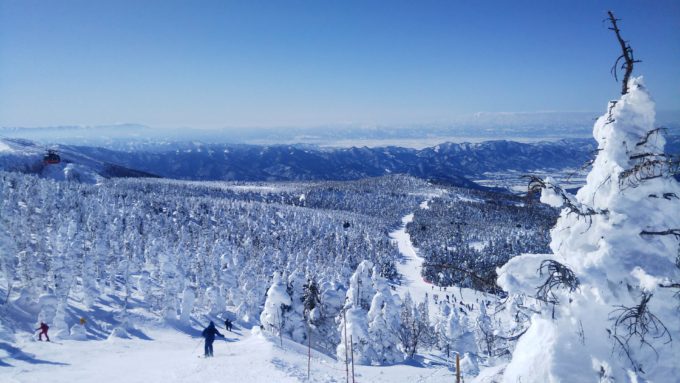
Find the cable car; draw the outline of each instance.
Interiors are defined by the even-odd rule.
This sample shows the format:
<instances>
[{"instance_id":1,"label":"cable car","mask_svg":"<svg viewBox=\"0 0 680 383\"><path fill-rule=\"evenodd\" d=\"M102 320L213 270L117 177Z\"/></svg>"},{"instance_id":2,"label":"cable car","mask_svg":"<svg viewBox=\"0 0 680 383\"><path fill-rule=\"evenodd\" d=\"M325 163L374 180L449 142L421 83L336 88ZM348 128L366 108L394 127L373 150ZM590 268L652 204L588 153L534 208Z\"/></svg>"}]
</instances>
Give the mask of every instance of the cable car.
<instances>
[{"instance_id":1,"label":"cable car","mask_svg":"<svg viewBox=\"0 0 680 383\"><path fill-rule=\"evenodd\" d=\"M60 157L55 150L48 150L46 154L45 154L43 158L43 162L46 164L57 164L61 162L61 158Z\"/></svg>"}]
</instances>

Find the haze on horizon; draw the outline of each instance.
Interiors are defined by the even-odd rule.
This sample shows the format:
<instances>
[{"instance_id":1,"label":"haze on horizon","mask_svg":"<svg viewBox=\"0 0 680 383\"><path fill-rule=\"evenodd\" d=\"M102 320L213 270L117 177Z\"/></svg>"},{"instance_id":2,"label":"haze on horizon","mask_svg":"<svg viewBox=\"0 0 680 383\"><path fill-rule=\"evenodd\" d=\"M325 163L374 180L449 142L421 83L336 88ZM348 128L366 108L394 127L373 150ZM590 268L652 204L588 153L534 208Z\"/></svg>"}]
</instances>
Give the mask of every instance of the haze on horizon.
<instances>
[{"instance_id":1,"label":"haze on horizon","mask_svg":"<svg viewBox=\"0 0 680 383\"><path fill-rule=\"evenodd\" d=\"M423 1L275 2L97 1L72 0L55 2L0 0L0 126L30 127L64 125L105 125L128 121L159 128L188 126L196 128L355 125L395 125L451 122L479 112L593 112L601 115L607 100L618 96L619 86L608 73L620 49L603 20L609 8L620 18L622 31L642 61L636 68L636 74L644 76L660 110L677 110L680 105L680 2L667 0L650 3L636 1L472 2Z\"/></svg>"}]
</instances>

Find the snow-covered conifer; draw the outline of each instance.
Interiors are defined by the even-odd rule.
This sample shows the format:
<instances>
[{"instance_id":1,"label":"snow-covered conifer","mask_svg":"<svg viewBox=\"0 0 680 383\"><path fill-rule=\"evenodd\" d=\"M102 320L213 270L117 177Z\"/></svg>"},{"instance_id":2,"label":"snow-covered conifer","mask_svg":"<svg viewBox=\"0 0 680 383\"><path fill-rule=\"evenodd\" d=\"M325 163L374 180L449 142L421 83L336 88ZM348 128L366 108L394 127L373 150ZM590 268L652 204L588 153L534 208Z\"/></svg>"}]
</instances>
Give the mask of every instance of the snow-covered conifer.
<instances>
[{"instance_id":1,"label":"snow-covered conifer","mask_svg":"<svg viewBox=\"0 0 680 383\"><path fill-rule=\"evenodd\" d=\"M179 277L177 269L176 253L171 250L162 248L159 255L160 271L162 280L162 284L164 289L163 294L163 302L164 318L167 320L173 320L177 319L177 298L180 290L179 283Z\"/></svg>"},{"instance_id":2,"label":"snow-covered conifer","mask_svg":"<svg viewBox=\"0 0 680 383\"><path fill-rule=\"evenodd\" d=\"M409 293L407 293L404 297L401 308L400 317L401 326L398 333L402 348L404 352L410 358L412 358L417 350L421 337L423 327L418 318L417 309Z\"/></svg>"},{"instance_id":3,"label":"snow-covered conifer","mask_svg":"<svg viewBox=\"0 0 680 383\"><path fill-rule=\"evenodd\" d=\"M70 331L68 325L66 321L66 307L67 303L63 301L59 301L57 305L54 318L50 327L54 338L61 339L66 339L70 338Z\"/></svg>"},{"instance_id":4,"label":"snow-covered conifer","mask_svg":"<svg viewBox=\"0 0 680 383\"><path fill-rule=\"evenodd\" d=\"M680 227L680 185L671 175L672 161L664 153L664 137L654 123L654 104L640 78L632 78L628 84L628 93L610 104L606 113L596 121L593 132L600 149L584 186L573 198L548 179L543 185L542 201L564 209L552 232L551 255L526 255L513 259L499 270L499 285L510 293L534 295L538 289L538 299L545 302L543 312L531 316L531 325L526 334L520 338L504 376L504 382L591 381L609 382L640 381L675 381L679 374L680 347L675 344L680 338L680 323L674 289L663 287L680 280L680 270L676 265Z\"/></svg>"},{"instance_id":5,"label":"snow-covered conifer","mask_svg":"<svg viewBox=\"0 0 680 383\"><path fill-rule=\"evenodd\" d=\"M316 324L321 318L321 294L319 286L317 282L310 278L303 286L303 305L305 316L305 320L311 325Z\"/></svg>"},{"instance_id":6,"label":"snow-covered conifer","mask_svg":"<svg viewBox=\"0 0 680 383\"><path fill-rule=\"evenodd\" d=\"M223 313L226 307L226 304L223 298L223 295L219 286L211 286L206 289L205 294L205 303L207 304L209 311L209 315L213 316L217 316Z\"/></svg>"},{"instance_id":7,"label":"snow-covered conifer","mask_svg":"<svg viewBox=\"0 0 680 383\"><path fill-rule=\"evenodd\" d=\"M435 319L434 328L436 339L436 343L438 348L450 356L453 349L453 343L455 340L455 330L457 326L457 317L455 317L455 324L451 322L451 314L455 315L456 311L454 308L452 311L450 305L444 301L439 301L438 306L438 312Z\"/></svg>"},{"instance_id":8,"label":"snow-covered conifer","mask_svg":"<svg viewBox=\"0 0 680 383\"><path fill-rule=\"evenodd\" d=\"M357 266L356 270L350 279L350 284L347 293L343 311L338 318L340 337L340 342L336 349L336 353L339 359L345 360L346 356L350 351L345 347L345 340L347 340L347 347L349 347L350 341L354 358L354 363L359 364L370 364L375 358L374 352L368 330L368 321L367 314L373 299L374 291L372 284L372 271L373 265L370 261L364 260Z\"/></svg>"},{"instance_id":9,"label":"snow-covered conifer","mask_svg":"<svg viewBox=\"0 0 680 383\"><path fill-rule=\"evenodd\" d=\"M260 316L260 322L266 329L275 333L280 336L286 327L284 312L289 309L292 303L291 299L287 291L287 287L285 283L283 283L281 275L279 272L274 272L271 285L267 292L267 296L263 310Z\"/></svg>"},{"instance_id":10,"label":"snow-covered conifer","mask_svg":"<svg viewBox=\"0 0 680 383\"><path fill-rule=\"evenodd\" d=\"M182 296L182 305L180 317L180 320L182 323L189 324L196 297L195 290L192 286L186 286L183 292Z\"/></svg>"},{"instance_id":11,"label":"snow-covered conifer","mask_svg":"<svg viewBox=\"0 0 680 383\"><path fill-rule=\"evenodd\" d=\"M0 218L0 271L6 282L5 288L9 295L13 286L16 273L16 266L15 261L17 252L14 241L8 234L4 226L4 219Z\"/></svg>"},{"instance_id":12,"label":"snow-covered conifer","mask_svg":"<svg viewBox=\"0 0 680 383\"><path fill-rule=\"evenodd\" d=\"M373 274L373 286L376 291L372 301L368 316L369 327L368 330L372 348L373 362L381 365L397 363L403 360L403 354L399 349L399 341L398 332L401 325L400 321L399 298L391 293L390 288L386 280L379 275L378 271L374 267Z\"/></svg>"},{"instance_id":13,"label":"snow-covered conifer","mask_svg":"<svg viewBox=\"0 0 680 383\"><path fill-rule=\"evenodd\" d=\"M286 334L292 339L297 342L304 342L307 338L307 331L304 315L304 291L305 277L300 271L294 270L288 277L288 292L291 299L291 304L289 309L285 311Z\"/></svg>"},{"instance_id":14,"label":"snow-covered conifer","mask_svg":"<svg viewBox=\"0 0 680 383\"><path fill-rule=\"evenodd\" d=\"M489 357L494 357L495 336L492 321L487 312L486 306L483 302L478 305L480 310L477 317L475 333L478 351L479 354Z\"/></svg>"}]
</instances>

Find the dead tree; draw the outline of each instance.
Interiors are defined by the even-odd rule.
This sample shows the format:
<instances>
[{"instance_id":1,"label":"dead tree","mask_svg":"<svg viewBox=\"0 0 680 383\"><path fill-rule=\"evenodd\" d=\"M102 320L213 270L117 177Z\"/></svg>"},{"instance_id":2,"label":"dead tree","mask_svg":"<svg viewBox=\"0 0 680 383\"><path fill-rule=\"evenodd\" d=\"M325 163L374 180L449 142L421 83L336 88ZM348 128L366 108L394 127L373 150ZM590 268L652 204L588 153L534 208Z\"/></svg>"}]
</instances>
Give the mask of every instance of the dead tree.
<instances>
[{"instance_id":1,"label":"dead tree","mask_svg":"<svg viewBox=\"0 0 680 383\"><path fill-rule=\"evenodd\" d=\"M624 95L628 93L628 82L633 71L634 64L642 61L634 59L634 53L632 47L621 36L620 30L618 27L617 22L621 19L616 19L614 15L611 11L608 11L609 19L611 26L609 29L614 31L621 48L622 52L613 65L611 71L617 81L618 81L618 71L622 70L624 73L622 84L622 89L621 94Z\"/></svg>"}]
</instances>

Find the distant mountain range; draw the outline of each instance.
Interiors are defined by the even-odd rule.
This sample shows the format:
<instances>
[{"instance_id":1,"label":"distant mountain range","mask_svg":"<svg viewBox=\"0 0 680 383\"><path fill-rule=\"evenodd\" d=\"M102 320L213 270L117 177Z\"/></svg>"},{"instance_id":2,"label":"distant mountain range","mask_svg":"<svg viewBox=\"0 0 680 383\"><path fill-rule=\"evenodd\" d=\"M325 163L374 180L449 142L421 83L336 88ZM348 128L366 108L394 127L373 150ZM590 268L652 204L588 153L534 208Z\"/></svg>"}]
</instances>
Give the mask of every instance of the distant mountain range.
<instances>
[{"instance_id":1,"label":"distant mountain range","mask_svg":"<svg viewBox=\"0 0 680 383\"><path fill-rule=\"evenodd\" d=\"M393 174L407 174L420 178L462 187L481 188L470 180L482 178L486 172L507 172L520 173L560 171L566 168L579 168L595 155L596 143L590 139L566 139L552 142L522 143L502 140L477 143L446 143L423 149L416 149L397 147L363 148L321 148L308 145L279 145L265 146L255 145L209 144L194 142L167 143L162 150L114 150L89 146L61 145L49 146L59 152L65 164L71 164L71 172L78 170L82 173L89 171L103 177L159 176L168 178L192 180L292 181L315 180L351 180ZM47 148L26 140L4 139L0 143L12 149L0 152L0 168L28 172L43 172L42 155ZM671 153L680 153L680 136L669 136L667 150Z\"/></svg>"},{"instance_id":2,"label":"distant mountain range","mask_svg":"<svg viewBox=\"0 0 680 383\"><path fill-rule=\"evenodd\" d=\"M129 177L157 177L153 174L129 168L103 160L88 156L76 148L65 146L53 146L47 147L25 139L0 139L0 170L37 174L47 178L62 180L72 180L81 182L94 183L100 178ZM59 159L59 163L53 164L48 164L43 161L47 149L56 149Z\"/></svg>"},{"instance_id":3,"label":"distant mountain range","mask_svg":"<svg viewBox=\"0 0 680 383\"><path fill-rule=\"evenodd\" d=\"M562 138L588 138L592 136L592 128L595 118L603 113L587 112L538 112L534 113L478 113L461 117L454 121L443 123L392 125L378 125L342 124L312 127L282 127L198 129L180 127L159 129L137 124L123 124L92 126L65 126L30 128L12 127L0 127L0 137L29 139L43 144L52 143L104 147L116 150L127 150L132 146L146 150L163 150L174 143L196 141L220 144L249 144L256 145L307 144L332 147L368 146L373 147L392 145L401 147L424 148L443 142L477 142L504 139L521 142L553 141ZM658 111L656 124L667 128L670 134L680 134L680 111Z\"/></svg>"}]
</instances>

